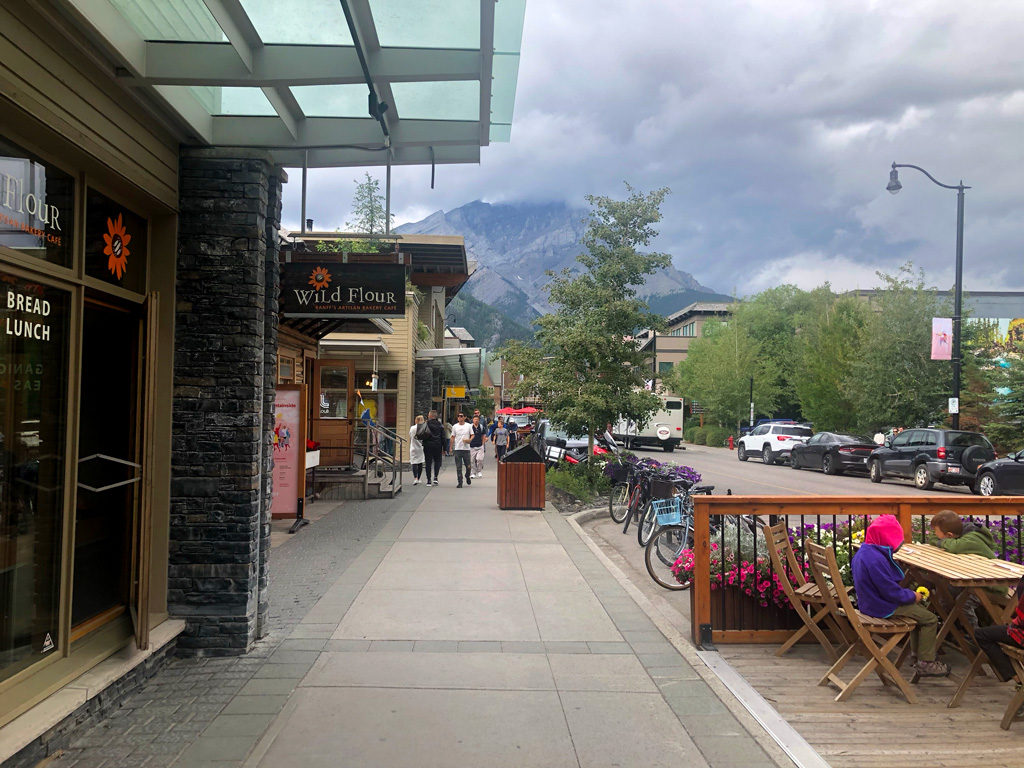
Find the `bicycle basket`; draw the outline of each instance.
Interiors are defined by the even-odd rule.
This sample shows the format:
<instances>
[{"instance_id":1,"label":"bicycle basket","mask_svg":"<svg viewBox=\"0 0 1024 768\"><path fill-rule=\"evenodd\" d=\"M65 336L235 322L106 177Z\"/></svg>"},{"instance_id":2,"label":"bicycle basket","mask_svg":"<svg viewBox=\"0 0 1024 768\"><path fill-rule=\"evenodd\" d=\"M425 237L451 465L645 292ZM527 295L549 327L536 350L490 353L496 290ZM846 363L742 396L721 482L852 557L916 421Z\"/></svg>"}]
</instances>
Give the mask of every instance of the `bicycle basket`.
<instances>
[{"instance_id":1,"label":"bicycle basket","mask_svg":"<svg viewBox=\"0 0 1024 768\"><path fill-rule=\"evenodd\" d=\"M650 496L654 499L671 499L674 494L674 486L672 481L660 478L655 478L651 480L650 491Z\"/></svg>"},{"instance_id":2,"label":"bicycle basket","mask_svg":"<svg viewBox=\"0 0 1024 768\"><path fill-rule=\"evenodd\" d=\"M658 526L673 525L681 523L681 505L674 499L659 499L652 502L652 506L656 515Z\"/></svg>"},{"instance_id":3,"label":"bicycle basket","mask_svg":"<svg viewBox=\"0 0 1024 768\"><path fill-rule=\"evenodd\" d=\"M610 462L608 466L610 467L611 479L613 484L623 483L628 481L631 467L631 465L617 462Z\"/></svg>"}]
</instances>

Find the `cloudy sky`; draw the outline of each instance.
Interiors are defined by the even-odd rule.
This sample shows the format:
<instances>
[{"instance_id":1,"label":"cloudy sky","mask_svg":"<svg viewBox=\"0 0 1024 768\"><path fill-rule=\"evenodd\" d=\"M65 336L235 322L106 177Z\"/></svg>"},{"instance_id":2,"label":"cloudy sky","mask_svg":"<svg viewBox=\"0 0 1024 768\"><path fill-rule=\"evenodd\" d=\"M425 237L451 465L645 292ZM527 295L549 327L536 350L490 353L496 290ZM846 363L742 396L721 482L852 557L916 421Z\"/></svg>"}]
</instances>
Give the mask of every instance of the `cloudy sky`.
<instances>
[{"instance_id":1,"label":"cloudy sky","mask_svg":"<svg viewBox=\"0 0 1024 768\"><path fill-rule=\"evenodd\" d=\"M964 290L1024 289L1024 49L1024 3L1016 0L699 0L683 3L656 0L528 0L512 142L484 147L480 166L438 166L436 190L429 189L429 168L398 168L393 171L393 204L399 224L479 198L490 202L560 200L582 205L585 193L622 195L624 180L641 188L670 187L657 247L673 255L676 266L715 290L743 295L787 281L809 289L827 280L840 289L872 287L877 269L889 271L908 260L924 269L929 283L948 288L953 282L956 193L935 186L916 170L900 171L904 190L894 197L884 191L891 162L920 164L945 184L967 183ZM321 229L343 225L358 168L311 172L309 214ZM286 191L285 226L298 226L298 183Z\"/></svg>"}]
</instances>

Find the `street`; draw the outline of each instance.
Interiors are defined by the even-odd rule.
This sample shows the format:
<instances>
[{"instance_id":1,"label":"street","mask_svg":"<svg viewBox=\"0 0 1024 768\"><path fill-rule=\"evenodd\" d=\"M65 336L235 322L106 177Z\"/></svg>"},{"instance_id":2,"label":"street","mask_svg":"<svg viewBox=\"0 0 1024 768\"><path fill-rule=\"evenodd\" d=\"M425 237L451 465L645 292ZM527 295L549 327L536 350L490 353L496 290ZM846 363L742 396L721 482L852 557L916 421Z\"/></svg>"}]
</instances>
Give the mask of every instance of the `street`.
<instances>
[{"instance_id":1,"label":"street","mask_svg":"<svg viewBox=\"0 0 1024 768\"><path fill-rule=\"evenodd\" d=\"M736 452L721 448L687 444L686 450L667 453L656 450L640 450L637 455L692 467L703 476L702 483L715 485L715 494L723 494L730 488L733 494L748 495L788 495L809 494L832 495L917 495L928 493L943 495L950 493L971 494L967 487L938 486L931 492L918 491L910 480L885 479L881 484L872 484L865 475L841 475L829 476L814 470L793 470L787 463L766 466L756 457L744 462L737 461Z\"/></svg>"}]
</instances>

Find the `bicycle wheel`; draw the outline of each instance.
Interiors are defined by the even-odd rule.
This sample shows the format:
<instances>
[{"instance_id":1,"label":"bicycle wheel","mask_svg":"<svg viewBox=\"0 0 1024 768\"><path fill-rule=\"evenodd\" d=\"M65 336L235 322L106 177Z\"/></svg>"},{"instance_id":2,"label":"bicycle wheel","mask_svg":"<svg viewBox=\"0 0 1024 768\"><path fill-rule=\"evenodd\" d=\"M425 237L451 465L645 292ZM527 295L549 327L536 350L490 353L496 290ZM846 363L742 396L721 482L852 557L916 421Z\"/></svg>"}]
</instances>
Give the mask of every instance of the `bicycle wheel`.
<instances>
[{"instance_id":1,"label":"bicycle wheel","mask_svg":"<svg viewBox=\"0 0 1024 768\"><path fill-rule=\"evenodd\" d=\"M690 520L684 520L683 524L666 526L659 528L645 547L645 564L649 574L659 586L672 591L686 590L691 584L693 580L679 581L671 569L684 549L693 548L692 525Z\"/></svg>"},{"instance_id":2,"label":"bicycle wheel","mask_svg":"<svg viewBox=\"0 0 1024 768\"><path fill-rule=\"evenodd\" d=\"M654 533L657 526L655 508L652 501L648 501L644 509L637 526L637 538L639 546L646 547Z\"/></svg>"},{"instance_id":3,"label":"bicycle wheel","mask_svg":"<svg viewBox=\"0 0 1024 768\"><path fill-rule=\"evenodd\" d=\"M633 488L630 494L625 521L622 532L627 533L631 521L640 510L644 494L641 484L637 483Z\"/></svg>"},{"instance_id":4,"label":"bicycle wheel","mask_svg":"<svg viewBox=\"0 0 1024 768\"><path fill-rule=\"evenodd\" d=\"M609 505L610 516L615 523L623 523L629 511L629 492L630 488L628 484L622 483L616 485L612 488Z\"/></svg>"}]
</instances>

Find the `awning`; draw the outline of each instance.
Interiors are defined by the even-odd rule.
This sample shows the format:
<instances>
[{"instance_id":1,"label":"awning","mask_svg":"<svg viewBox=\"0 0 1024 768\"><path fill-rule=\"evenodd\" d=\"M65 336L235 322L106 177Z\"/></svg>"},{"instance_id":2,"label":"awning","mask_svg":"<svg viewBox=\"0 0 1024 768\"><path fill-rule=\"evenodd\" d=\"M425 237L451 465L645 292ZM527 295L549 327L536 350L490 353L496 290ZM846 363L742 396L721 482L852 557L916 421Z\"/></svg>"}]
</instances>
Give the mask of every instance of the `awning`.
<instances>
[{"instance_id":1,"label":"awning","mask_svg":"<svg viewBox=\"0 0 1024 768\"><path fill-rule=\"evenodd\" d=\"M320 354L341 351L376 351L386 354L390 351L382 338L372 339L330 338L325 338L320 340L319 349Z\"/></svg>"},{"instance_id":2,"label":"awning","mask_svg":"<svg viewBox=\"0 0 1024 768\"><path fill-rule=\"evenodd\" d=\"M137 91L148 108L186 144L268 149L285 166L328 167L479 162L481 147L510 138L526 0L468 0L456 3L426 3L419 0L292 0L55 0L55 4L96 44L120 83Z\"/></svg>"},{"instance_id":3,"label":"awning","mask_svg":"<svg viewBox=\"0 0 1024 768\"><path fill-rule=\"evenodd\" d=\"M310 318L290 318L282 316L279 323L283 327L288 328L315 340L320 340L330 334L337 333L375 333L394 334L394 328L386 318L368 317L364 319L356 318L334 318L330 319Z\"/></svg>"},{"instance_id":4,"label":"awning","mask_svg":"<svg viewBox=\"0 0 1024 768\"><path fill-rule=\"evenodd\" d=\"M440 370L443 384L465 386L469 389L477 389L480 385L483 362L483 348L471 348L429 349L416 351L416 359L430 361L433 367Z\"/></svg>"}]
</instances>

